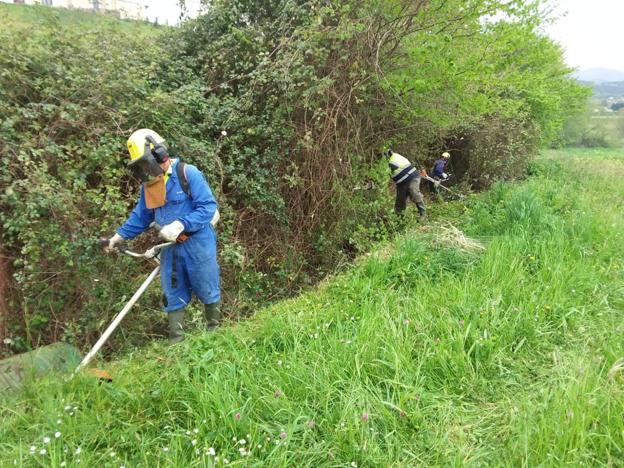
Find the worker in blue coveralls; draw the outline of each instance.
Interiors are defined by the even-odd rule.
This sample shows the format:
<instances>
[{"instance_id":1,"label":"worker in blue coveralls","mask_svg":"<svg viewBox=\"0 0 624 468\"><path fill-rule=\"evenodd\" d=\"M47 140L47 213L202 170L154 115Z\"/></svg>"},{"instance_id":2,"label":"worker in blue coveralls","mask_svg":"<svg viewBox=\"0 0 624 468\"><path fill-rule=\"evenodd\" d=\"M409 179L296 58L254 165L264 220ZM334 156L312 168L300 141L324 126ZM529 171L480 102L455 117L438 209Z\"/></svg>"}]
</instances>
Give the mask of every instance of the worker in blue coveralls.
<instances>
[{"instance_id":1,"label":"worker in blue coveralls","mask_svg":"<svg viewBox=\"0 0 624 468\"><path fill-rule=\"evenodd\" d=\"M434 165L430 174L429 174L434 180L439 181L446 181L449 177L445 171L451 157L449 152L444 152L439 159L435 161ZM439 190L437 184L431 183L432 192L437 194Z\"/></svg>"},{"instance_id":2,"label":"worker in blue coveralls","mask_svg":"<svg viewBox=\"0 0 624 468\"><path fill-rule=\"evenodd\" d=\"M218 327L220 316L220 270L217 262L215 226L219 218L217 203L203 174L194 166L170 157L164 139L153 130L141 129L133 133L126 143L131 158L129 168L135 177L142 182L139 201L126 221L108 241L107 251L113 250L117 244L134 238L148 229L153 222L161 226L160 235L164 240L177 243L161 251L161 283L163 291L164 309L168 315L170 344L184 340L184 311L194 293L204 305L204 313L210 331Z\"/></svg>"}]
</instances>

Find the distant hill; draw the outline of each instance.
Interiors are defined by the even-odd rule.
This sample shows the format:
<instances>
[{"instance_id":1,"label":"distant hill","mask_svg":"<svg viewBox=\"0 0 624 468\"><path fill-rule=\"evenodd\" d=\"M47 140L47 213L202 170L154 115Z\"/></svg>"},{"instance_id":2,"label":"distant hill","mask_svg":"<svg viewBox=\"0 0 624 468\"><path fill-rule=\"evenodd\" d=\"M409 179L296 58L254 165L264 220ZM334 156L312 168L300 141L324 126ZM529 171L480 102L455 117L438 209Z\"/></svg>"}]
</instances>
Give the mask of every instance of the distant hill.
<instances>
[{"instance_id":1,"label":"distant hill","mask_svg":"<svg viewBox=\"0 0 624 468\"><path fill-rule=\"evenodd\" d=\"M591 68L593 69L582 70L573 74L578 80L596 83L617 82L624 81L624 71L602 68Z\"/></svg>"},{"instance_id":2,"label":"distant hill","mask_svg":"<svg viewBox=\"0 0 624 468\"><path fill-rule=\"evenodd\" d=\"M603 82L599 83L586 81L581 81L581 83L591 87L594 93L594 98L598 100L603 100L611 98L624 98L624 80L617 82Z\"/></svg>"}]
</instances>

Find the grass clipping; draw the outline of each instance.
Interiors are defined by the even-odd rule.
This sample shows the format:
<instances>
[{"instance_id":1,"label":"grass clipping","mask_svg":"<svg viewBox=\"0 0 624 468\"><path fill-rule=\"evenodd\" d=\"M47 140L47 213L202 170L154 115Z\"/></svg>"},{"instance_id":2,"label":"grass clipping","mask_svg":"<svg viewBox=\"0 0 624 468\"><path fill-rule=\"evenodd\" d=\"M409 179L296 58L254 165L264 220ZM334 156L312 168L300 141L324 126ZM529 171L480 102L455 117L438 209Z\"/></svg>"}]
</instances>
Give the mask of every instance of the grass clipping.
<instances>
[{"instance_id":1,"label":"grass clipping","mask_svg":"<svg viewBox=\"0 0 624 468\"><path fill-rule=\"evenodd\" d=\"M474 239L468 237L460 230L450 223L435 223L422 226L412 231L412 235L421 235L423 239L433 248L449 248L471 253L476 254L485 250L485 246L480 242ZM383 261L389 260L392 256L395 249L395 245L386 245L375 252L377 253L368 252L361 258L367 258L374 255L379 259Z\"/></svg>"},{"instance_id":2,"label":"grass clipping","mask_svg":"<svg viewBox=\"0 0 624 468\"><path fill-rule=\"evenodd\" d=\"M452 247L469 252L480 252L485 250L485 246L480 242L474 239L468 237L460 230L450 223L445 223L443 224L433 224L425 227L424 230L431 234L431 242L434 247Z\"/></svg>"}]
</instances>

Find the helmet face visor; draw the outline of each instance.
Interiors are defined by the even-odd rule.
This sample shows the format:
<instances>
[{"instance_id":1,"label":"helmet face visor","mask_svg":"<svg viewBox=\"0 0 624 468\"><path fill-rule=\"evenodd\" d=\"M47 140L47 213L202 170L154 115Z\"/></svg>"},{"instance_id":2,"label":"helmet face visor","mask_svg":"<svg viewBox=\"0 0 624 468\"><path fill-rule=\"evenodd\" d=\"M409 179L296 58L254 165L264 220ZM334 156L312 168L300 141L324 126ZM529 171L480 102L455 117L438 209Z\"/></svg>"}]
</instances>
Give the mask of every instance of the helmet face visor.
<instances>
[{"instance_id":1,"label":"helmet face visor","mask_svg":"<svg viewBox=\"0 0 624 468\"><path fill-rule=\"evenodd\" d=\"M128 165L128 167L134 178L143 183L146 183L163 174L164 172L154 157L151 152L146 152L141 157L131 161Z\"/></svg>"}]
</instances>

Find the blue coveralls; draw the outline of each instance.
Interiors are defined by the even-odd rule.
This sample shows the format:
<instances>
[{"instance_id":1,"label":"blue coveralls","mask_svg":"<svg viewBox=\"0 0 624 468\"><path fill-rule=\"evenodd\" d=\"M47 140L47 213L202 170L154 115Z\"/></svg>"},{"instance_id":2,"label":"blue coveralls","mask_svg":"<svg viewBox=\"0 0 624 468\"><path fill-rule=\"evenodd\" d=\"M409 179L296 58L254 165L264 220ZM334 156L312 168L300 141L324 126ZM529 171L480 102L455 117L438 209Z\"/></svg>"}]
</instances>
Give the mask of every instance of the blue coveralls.
<instances>
[{"instance_id":1,"label":"blue coveralls","mask_svg":"<svg viewBox=\"0 0 624 468\"><path fill-rule=\"evenodd\" d=\"M441 158L435 161L433 170L431 174L432 177L442 179L442 174L444 173L447 162L448 161L443 158Z\"/></svg>"},{"instance_id":2,"label":"blue coveralls","mask_svg":"<svg viewBox=\"0 0 624 468\"><path fill-rule=\"evenodd\" d=\"M189 196L185 193L178 178L176 169L177 159L172 159L172 171L166 183L166 204L160 208L150 209L146 208L144 189L141 185L139 201L127 220L117 231L124 239L132 239L148 229L151 222L156 221L161 227L178 220L184 225L184 232L191 235L185 242L166 248L161 254L161 283L166 301L164 309L167 313L183 309L190 302L193 291L202 303L211 304L220 301L220 272L216 255L216 234L210 222L217 209L217 204L209 186L201 171L192 165L186 164L185 171L189 187Z\"/></svg>"}]
</instances>

